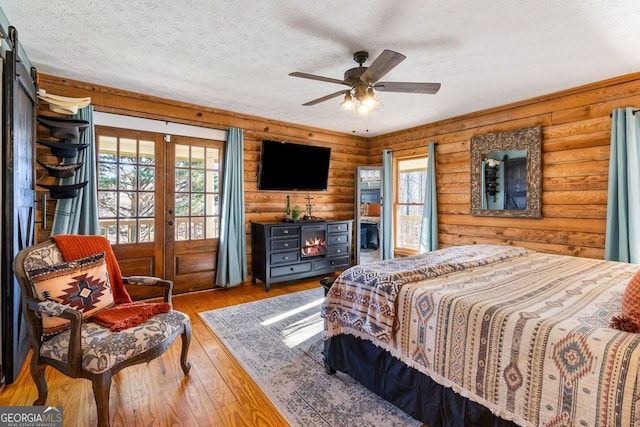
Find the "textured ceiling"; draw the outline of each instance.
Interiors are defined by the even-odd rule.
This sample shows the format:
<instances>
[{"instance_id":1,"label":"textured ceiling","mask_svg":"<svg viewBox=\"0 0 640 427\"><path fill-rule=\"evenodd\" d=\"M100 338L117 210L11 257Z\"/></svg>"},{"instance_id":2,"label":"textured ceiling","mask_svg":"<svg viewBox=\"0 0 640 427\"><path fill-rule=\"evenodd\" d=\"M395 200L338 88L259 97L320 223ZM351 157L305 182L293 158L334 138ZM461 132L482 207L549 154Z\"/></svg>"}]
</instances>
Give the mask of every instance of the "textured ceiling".
<instances>
[{"instance_id":1,"label":"textured ceiling","mask_svg":"<svg viewBox=\"0 0 640 427\"><path fill-rule=\"evenodd\" d=\"M39 72L261 117L367 136L373 136L614 77L640 71L640 3L636 0L524 1L502 0L403 0L331 1L285 0L279 1L201 0L0 0L0 6L11 24L18 29L19 39L30 59ZM352 58L354 51L367 50L373 59L385 48L404 53L408 58L385 76L382 81L442 82L442 89L435 95L377 92L383 106L366 117L355 116L339 108L340 97L308 108L300 104L343 89L342 85L289 77L294 70L342 80L344 71L357 65Z\"/></svg>"}]
</instances>

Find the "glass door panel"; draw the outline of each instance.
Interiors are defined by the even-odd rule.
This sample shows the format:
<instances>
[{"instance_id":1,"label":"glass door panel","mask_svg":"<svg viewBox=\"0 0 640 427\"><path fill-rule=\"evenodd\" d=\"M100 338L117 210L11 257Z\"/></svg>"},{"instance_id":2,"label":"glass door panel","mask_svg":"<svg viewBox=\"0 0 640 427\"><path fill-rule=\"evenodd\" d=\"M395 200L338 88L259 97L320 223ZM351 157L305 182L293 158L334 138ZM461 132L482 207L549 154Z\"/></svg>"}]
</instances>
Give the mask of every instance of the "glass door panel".
<instances>
[{"instance_id":1,"label":"glass door panel","mask_svg":"<svg viewBox=\"0 0 640 427\"><path fill-rule=\"evenodd\" d=\"M219 221L223 142L173 136L166 142L165 135L124 129L96 126L96 137L98 152L98 200L100 233L111 242L124 275L148 275L166 278L174 281L174 293L199 289L214 287L219 230ZM132 286L129 291L134 299L139 299L159 296Z\"/></svg>"}]
</instances>

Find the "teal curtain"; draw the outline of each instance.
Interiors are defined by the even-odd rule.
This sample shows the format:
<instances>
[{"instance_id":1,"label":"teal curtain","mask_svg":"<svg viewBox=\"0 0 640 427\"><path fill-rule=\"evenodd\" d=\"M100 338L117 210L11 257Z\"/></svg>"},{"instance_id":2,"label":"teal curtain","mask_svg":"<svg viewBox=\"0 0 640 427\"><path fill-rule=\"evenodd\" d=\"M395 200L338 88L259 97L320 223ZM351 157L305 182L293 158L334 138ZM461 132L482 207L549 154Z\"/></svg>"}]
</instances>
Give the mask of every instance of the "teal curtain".
<instances>
[{"instance_id":1,"label":"teal curtain","mask_svg":"<svg viewBox=\"0 0 640 427\"><path fill-rule=\"evenodd\" d=\"M79 151L77 157L65 159L65 164L84 162L83 166L77 170L74 176L60 179L59 185L69 185L89 181L84 188L80 189L77 197L69 199L59 199L56 205L52 227L51 235L67 234L98 235L97 173L96 167L97 159L93 118L93 109L91 105L79 110L77 114L72 116L73 119L87 120L91 125L78 137L78 144L90 144L86 149Z\"/></svg>"},{"instance_id":2,"label":"teal curtain","mask_svg":"<svg viewBox=\"0 0 640 427\"><path fill-rule=\"evenodd\" d=\"M248 277L247 266L247 258L245 226L243 156L243 129L230 128L228 132L225 153L223 188L220 222L219 248L218 253L216 285L223 287L230 287L238 285L245 281Z\"/></svg>"},{"instance_id":3,"label":"teal curtain","mask_svg":"<svg viewBox=\"0 0 640 427\"><path fill-rule=\"evenodd\" d=\"M393 159L391 150L383 150L382 188L382 230L381 253L384 260L393 258L393 234L392 189L393 177L392 173Z\"/></svg>"},{"instance_id":4,"label":"teal curtain","mask_svg":"<svg viewBox=\"0 0 640 427\"><path fill-rule=\"evenodd\" d=\"M424 202L419 245L419 253L423 253L432 251L438 249L438 214L437 205L436 182L435 149L435 142L430 142L428 146L427 172L426 179Z\"/></svg>"},{"instance_id":5,"label":"teal curtain","mask_svg":"<svg viewBox=\"0 0 640 427\"><path fill-rule=\"evenodd\" d=\"M607 214L605 244L605 259L640 264L640 111L632 108L616 109L612 115Z\"/></svg>"}]
</instances>

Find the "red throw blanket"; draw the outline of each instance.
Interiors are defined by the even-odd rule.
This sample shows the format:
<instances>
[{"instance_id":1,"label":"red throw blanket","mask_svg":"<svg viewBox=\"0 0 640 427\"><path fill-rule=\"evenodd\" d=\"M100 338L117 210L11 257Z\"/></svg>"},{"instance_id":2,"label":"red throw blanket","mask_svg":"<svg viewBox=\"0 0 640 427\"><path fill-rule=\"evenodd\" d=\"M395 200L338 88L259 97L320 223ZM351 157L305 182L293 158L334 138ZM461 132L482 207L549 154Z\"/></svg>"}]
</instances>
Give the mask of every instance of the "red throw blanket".
<instances>
[{"instance_id":1,"label":"red throw blanket","mask_svg":"<svg viewBox=\"0 0 640 427\"><path fill-rule=\"evenodd\" d=\"M171 305L167 303L149 303L139 302L133 303L123 283L121 271L114 253L108 240L101 236L73 235L57 235L51 237L58 247L63 257L66 262L96 254L105 251L105 260L111 285L115 306L95 314L92 318L95 322L109 328L113 331L119 331L145 322L156 314L167 312L171 310Z\"/></svg>"},{"instance_id":2,"label":"red throw blanket","mask_svg":"<svg viewBox=\"0 0 640 427\"><path fill-rule=\"evenodd\" d=\"M116 257L108 240L102 236L84 235L56 235L51 237L58 247L65 261L66 262L96 254L101 252L105 252L105 259L113 296L115 304L127 303L131 303L132 301L122 281L122 275Z\"/></svg>"},{"instance_id":3,"label":"red throw blanket","mask_svg":"<svg viewBox=\"0 0 640 427\"><path fill-rule=\"evenodd\" d=\"M145 322L156 314L169 312L171 308L170 304L166 303L151 303L137 302L135 303L126 303L120 304L99 312L92 316L92 320L117 332L137 325Z\"/></svg>"}]
</instances>

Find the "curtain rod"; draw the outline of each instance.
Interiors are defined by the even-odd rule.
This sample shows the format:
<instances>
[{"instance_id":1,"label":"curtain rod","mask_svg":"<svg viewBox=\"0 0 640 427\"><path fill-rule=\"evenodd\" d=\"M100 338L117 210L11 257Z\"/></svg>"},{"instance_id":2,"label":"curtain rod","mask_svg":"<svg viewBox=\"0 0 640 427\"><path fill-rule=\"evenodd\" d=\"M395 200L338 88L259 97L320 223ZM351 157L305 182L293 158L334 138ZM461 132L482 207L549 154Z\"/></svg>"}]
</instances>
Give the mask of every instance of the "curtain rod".
<instances>
[{"instance_id":1,"label":"curtain rod","mask_svg":"<svg viewBox=\"0 0 640 427\"><path fill-rule=\"evenodd\" d=\"M422 146L410 147L400 149L392 150L382 150L385 151L389 151L393 153L393 152L400 151L404 151L413 149L424 148L428 148L428 145L420 145ZM439 143L435 142L434 145L437 146L438 144Z\"/></svg>"},{"instance_id":2,"label":"curtain rod","mask_svg":"<svg viewBox=\"0 0 640 427\"><path fill-rule=\"evenodd\" d=\"M634 115L638 112L640 112L640 109L634 109L636 110L632 110L632 114ZM612 113L608 116L612 117Z\"/></svg>"}]
</instances>

